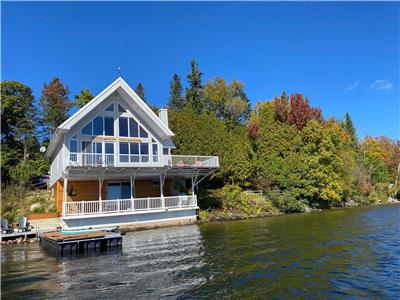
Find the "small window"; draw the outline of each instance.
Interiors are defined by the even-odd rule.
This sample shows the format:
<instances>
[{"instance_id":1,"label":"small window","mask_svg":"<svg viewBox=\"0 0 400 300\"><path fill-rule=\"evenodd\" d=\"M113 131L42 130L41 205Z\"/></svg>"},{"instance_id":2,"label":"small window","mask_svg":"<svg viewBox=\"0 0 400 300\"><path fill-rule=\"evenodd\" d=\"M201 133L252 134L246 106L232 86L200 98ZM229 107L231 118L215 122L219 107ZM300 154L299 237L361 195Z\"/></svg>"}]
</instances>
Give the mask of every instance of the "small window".
<instances>
[{"instance_id":1,"label":"small window","mask_svg":"<svg viewBox=\"0 0 400 300\"><path fill-rule=\"evenodd\" d=\"M96 117L93 121L93 134L96 135L103 135L103 117Z\"/></svg>"},{"instance_id":2,"label":"small window","mask_svg":"<svg viewBox=\"0 0 400 300\"><path fill-rule=\"evenodd\" d=\"M138 125L136 121L134 119L130 118L129 119L129 136L132 137L138 137Z\"/></svg>"},{"instance_id":3,"label":"small window","mask_svg":"<svg viewBox=\"0 0 400 300\"><path fill-rule=\"evenodd\" d=\"M148 133L141 127L143 126L140 126L140 137L145 138L147 138L148 137Z\"/></svg>"},{"instance_id":4,"label":"small window","mask_svg":"<svg viewBox=\"0 0 400 300\"><path fill-rule=\"evenodd\" d=\"M128 119L126 118L121 117L120 119L119 117L119 136L123 136L126 137L128 136Z\"/></svg>"},{"instance_id":5,"label":"small window","mask_svg":"<svg viewBox=\"0 0 400 300\"><path fill-rule=\"evenodd\" d=\"M70 143L70 152L75 153L77 152L77 141L75 140L71 140Z\"/></svg>"},{"instance_id":6,"label":"small window","mask_svg":"<svg viewBox=\"0 0 400 300\"><path fill-rule=\"evenodd\" d=\"M143 162L148 162L149 160L149 144L147 143L141 143L140 146L140 150L142 161Z\"/></svg>"},{"instance_id":7,"label":"small window","mask_svg":"<svg viewBox=\"0 0 400 300\"><path fill-rule=\"evenodd\" d=\"M81 130L82 134L87 135L92 135L92 122L89 123Z\"/></svg>"},{"instance_id":8,"label":"small window","mask_svg":"<svg viewBox=\"0 0 400 300\"><path fill-rule=\"evenodd\" d=\"M126 111L119 103L118 105L118 111L121 112L126 112Z\"/></svg>"},{"instance_id":9,"label":"small window","mask_svg":"<svg viewBox=\"0 0 400 300\"><path fill-rule=\"evenodd\" d=\"M169 148L165 148L164 146L163 151L163 155L169 155Z\"/></svg>"},{"instance_id":10,"label":"small window","mask_svg":"<svg viewBox=\"0 0 400 300\"><path fill-rule=\"evenodd\" d=\"M130 145L130 161L133 162L139 162L139 143L135 143L131 142Z\"/></svg>"},{"instance_id":11,"label":"small window","mask_svg":"<svg viewBox=\"0 0 400 300\"><path fill-rule=\"evenodd\" d=\"M139 143L132 143L131 141L130 146L130 153L134 155L138 155L139 153Z\"/></svg>"},{"instance_id":12,"label":"small window","mask_svg":"<svg viewBox=\"0 0 400 300\"><path fill-rule=\"evenodd\" d=\"M105 143L105 153L108 154L113 154L114 152L114 144L112 143Z\"/></svg>"},{"instance_id":13,"label":"small window","mask_svg":"<svg viewBox=\"0 0 400 300\"><path fill-rule=\"evenodd\" d=\"M78 135L76 134L74 135L73 135L71 139L78 139Z\"/></svg>"},{"instance_id":14,"label":"small window","mask_svg":"<svg viewBox=\"0 0 400 300\"><path fill-rule=\"evenodd\" d=\"M105 109L105 111L112 112L114 111L114 106L115 105L111 104Z\"/></svg>"},{"instance_id":15,"label":"small window","mask_svg":"<svg viewBox=\"0 0 400 300\"><path fill-rule=\"evenodd\" d=\"M112 117L104 117L104 134L107 136L114 136L114 118Z\"/></svg>"},{"instance_id":16,"label":"small window","mask_svg":"<svg viewBox=\"0 0 400 300\"><path fill-rule=\"evenodd\" d=\"M149 154L149 147L148 143L141 143L140 146L140 152L142 155L146 155Z\"/></svg>"},{"instance_id":17,"label":"small window","mask_svg":"<svg viewBox=\"0 0 400 300\"><path fill-rule=\"evenodd\" d=\"M123 163L128 163L129 161L129 143L127 142L120 142L120 162Z\"/></svg>"},{"instance_id":18,"label":"small window","mask_svg":"<svg viewBox=\"0 0 400 300\"><path fill-rule=\"evenodd\" d=\"M121 142L120 145L120 154L129 154L129 149L128 147L129 143L125 142Z\"/></svg>"},{"instance_id":19,"label":"small window","mask_svg":"<svg viewBox=\"0 0 400 300\"><path fill-rule=\"evenodd\" d=\"M152 148L153 162L158 162L158 145L156 144L152 144Z\"/></svg>"}]
</instances>

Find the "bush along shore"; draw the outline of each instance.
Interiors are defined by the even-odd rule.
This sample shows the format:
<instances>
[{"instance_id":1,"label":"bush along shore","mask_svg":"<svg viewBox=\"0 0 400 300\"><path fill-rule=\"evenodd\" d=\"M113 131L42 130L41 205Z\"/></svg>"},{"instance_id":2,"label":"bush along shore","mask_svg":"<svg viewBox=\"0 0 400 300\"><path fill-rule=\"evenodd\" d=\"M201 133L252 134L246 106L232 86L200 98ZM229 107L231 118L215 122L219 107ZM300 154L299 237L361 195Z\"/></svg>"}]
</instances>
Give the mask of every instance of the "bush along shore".
<instances>
[{"instance_id":1,"label":"bush along shore","mask_svg":"<svg viewBox=\"0 0 400 300\"><path fill-rule=\"evenodd\" d=\"M349 207L353 207L394 203L400 203L399 199L389 198L378 198L374 195L365 199L350 200L342 202L334 202L330 205L322 208L314 208L307 205L305 201L300 202L286 193L264 193L261 191L244 191L238 186L228 185L218 190L209 190L203 193L199 196L200 204L205 204L207 208L199 209L198 216L199 223L205 223L218 221L237 220L275 216L293 213L303 213L316 211L320 211L324 209L331 209Z\"/></svg>"}]
</instances>

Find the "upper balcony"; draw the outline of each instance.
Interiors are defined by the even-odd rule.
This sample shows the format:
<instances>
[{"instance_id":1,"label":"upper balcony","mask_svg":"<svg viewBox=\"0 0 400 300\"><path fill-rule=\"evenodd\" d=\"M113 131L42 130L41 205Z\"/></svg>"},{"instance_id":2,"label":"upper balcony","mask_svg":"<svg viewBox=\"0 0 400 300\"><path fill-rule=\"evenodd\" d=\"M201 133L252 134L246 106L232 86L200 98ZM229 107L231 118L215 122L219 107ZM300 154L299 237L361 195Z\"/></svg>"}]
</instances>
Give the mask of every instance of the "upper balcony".
<instances>
[{"instance_id":1,"label":"upper balcony","mask_svg":"<svg viewBox=\"0 0 400 300\"><path fill-rule=\"evenodd\" d=\"M180 168L213 169L219 168L219 161L218 156L201 156L179 155L160 155L162 156L154 155L130 155L126 154L82 153L70 153L67 162L67 166L78 167L163 167Z\"/></svg>"}]
</instances>

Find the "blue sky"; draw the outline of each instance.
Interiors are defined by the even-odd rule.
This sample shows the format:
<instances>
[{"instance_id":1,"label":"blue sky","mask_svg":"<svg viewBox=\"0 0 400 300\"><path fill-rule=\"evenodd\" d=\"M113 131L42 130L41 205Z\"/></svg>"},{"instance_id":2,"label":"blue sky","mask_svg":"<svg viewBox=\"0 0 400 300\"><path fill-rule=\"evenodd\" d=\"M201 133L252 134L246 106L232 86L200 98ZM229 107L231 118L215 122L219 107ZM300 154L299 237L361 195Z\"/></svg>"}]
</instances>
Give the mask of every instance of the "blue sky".
<instances>
[{"instance_id":1,"label":"blue sky","mask_svg":"<svg viewBox=\"0 0 400 300\"><path fill-rule=\"evenodd\" d=\"M399 138L399 25L400 2L377 3L369 2L328 3L298 2L264 3L257 2L247 3L195 3L75 2L64 3L36 2L26 3L2 2L2 80L17 80L30 86L38 98L44 83L57 76L71 88L71 98L83 88L89 88L95 95L118 77L117 67L122 67L122 77L134 87L139 81L144 85L148 100L159 106L165 105L168 95L169 83L174 72L181 76L185 84L190 60L195 57L204 75L204 82L216 76L221 76L228 80L236 79L244 82L246 91L253 104L258 101L270 99L284 90L288 93L299 92L309 97L312 105L321 107L324 116L342 118L346 111L350 113L360 136L369 135L387 135L392 138Z\"/></svg>"}]
</instances>

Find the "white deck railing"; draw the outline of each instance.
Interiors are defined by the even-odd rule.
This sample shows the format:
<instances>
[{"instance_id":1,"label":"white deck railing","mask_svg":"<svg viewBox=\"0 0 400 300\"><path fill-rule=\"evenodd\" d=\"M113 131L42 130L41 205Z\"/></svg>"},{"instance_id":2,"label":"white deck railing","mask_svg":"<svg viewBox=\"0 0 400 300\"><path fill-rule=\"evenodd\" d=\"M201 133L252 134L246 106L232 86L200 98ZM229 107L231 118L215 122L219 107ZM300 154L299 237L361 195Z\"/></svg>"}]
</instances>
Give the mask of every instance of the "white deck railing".
<instances>
[{"instance_id":1,"label":"white deck railing","mask_svg":"<svg viewBox=\"0 0 400 300\"><path fill-rule=\"evenodd\" d=\"M134 198L130 199L105 200L64 202L64 216L73 216L96 215L115 214L138 213L148 211L160 211L168 209L186 208L197 207L197 195L180 195L182 196L162 197Z\"/></svg>"},{"instance_id":2,"label":"white deck railing","mask_svg":"<svg viewBox=\"0 0 400 300\"><path fill-rule=\"evenodd\" d=\"M70 153L69 156L68 165L73 166L86 166L99 167L103 166L105 167L126 165L141 166L159 164L176 168L219 168L219 161L217 156L199 156L179 155L163 156L161 160L156 156L145 155L109 154L83 153Z\"/></svg>"},{"instance_id":3,"label":"white deck railing","mask_svg":"<svg viewBox=\"0 0 400 300\"><path fill-rule=\"evenodd\" d=\"M178 155L172 155L171 158L171 162L170 162L172 167L185 168L217 168L219 167L219 163L218 156L200 156Z\"/></svg>"}]
</instances>

